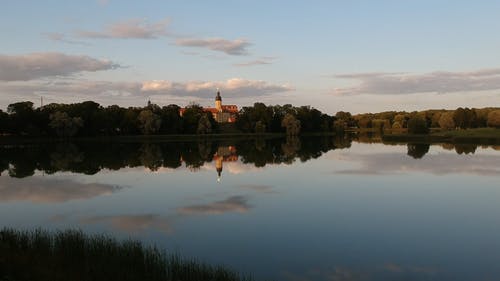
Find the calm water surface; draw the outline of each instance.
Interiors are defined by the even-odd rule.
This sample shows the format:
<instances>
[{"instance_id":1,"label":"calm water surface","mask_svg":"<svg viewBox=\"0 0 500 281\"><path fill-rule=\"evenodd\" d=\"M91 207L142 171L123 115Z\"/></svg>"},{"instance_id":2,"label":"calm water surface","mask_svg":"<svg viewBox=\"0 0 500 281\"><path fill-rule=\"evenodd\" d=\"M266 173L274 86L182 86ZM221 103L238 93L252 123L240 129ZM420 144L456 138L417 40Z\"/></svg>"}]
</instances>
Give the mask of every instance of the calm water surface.
<instances>
[{"instance_id":1,"label":"calm water surface","mask_svg":"<svg viewBox=\"0 0 500 281\"><path fill-rule=\"evenodd\" d=\"M251 273L260 280L500 280L500 152L497 147L407 144L391 145L325 138L311 139L179 142L161 143L66 143L38 145L4 145L0 147L0 226L30 229L37 227L52 229L80 228L89 233L111 233L120 238L132 237L210 263L227 265L239 271Z\"/></svg>"}]
</instances>

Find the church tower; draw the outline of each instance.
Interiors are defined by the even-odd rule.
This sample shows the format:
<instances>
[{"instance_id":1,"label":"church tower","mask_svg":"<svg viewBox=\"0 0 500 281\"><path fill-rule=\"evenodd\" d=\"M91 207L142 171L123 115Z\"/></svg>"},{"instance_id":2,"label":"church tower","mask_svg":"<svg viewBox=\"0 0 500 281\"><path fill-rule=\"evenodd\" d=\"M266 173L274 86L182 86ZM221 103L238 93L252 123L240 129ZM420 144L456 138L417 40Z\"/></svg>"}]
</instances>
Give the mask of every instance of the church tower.
<instances>
[{"instance_id":1,"label":"church tower","mask_svg":"<svg viewBox=\"0 0 500 281\"><path fill-rule=\"evenodd\" d=\"M222 156L218 156L220 157L216 158L215 164L217 173L218 174L217 181L218 182L222 181L221 180L221 176L223 168L223 158Z\"/></svg>"},{"instance_id":2,"label":"church tower","mask_svg":"<svg viewBox=\"0 0 500 281\"><path fill-rule=\"evenodd\" d=\"M220 95L220 91L218 89L217 94L215 100L215 108L216 108L218 112L222 112L222 100Z\"/></svg>"}]
</instances>

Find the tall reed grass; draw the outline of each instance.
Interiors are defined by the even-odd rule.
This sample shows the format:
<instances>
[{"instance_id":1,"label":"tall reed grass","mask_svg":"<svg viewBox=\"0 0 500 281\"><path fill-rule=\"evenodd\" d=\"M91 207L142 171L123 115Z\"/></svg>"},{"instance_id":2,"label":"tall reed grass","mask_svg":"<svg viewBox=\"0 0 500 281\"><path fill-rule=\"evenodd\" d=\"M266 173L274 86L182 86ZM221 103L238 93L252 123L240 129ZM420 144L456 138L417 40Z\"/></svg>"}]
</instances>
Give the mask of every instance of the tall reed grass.
<instances>
[{"instance_id":1,"label":"tall reed grass","mask_svg":"<svg viewBox=\"0 0 500 281\"><path fill-rule=\"evenodd\" d=\"M220 266L212 266L193 260L182 259L179 255L169 255L155 247L144 246L141 242L133 240L119 241L107 235L88 235L79 230L71 230L52 232L39 229L28 231L22 231L5 228L0 231L0 281L78 281L109 280L130 281L134 280L149 281L202 281L248 281L252 279Z\"/></svg>"}]
</instances>

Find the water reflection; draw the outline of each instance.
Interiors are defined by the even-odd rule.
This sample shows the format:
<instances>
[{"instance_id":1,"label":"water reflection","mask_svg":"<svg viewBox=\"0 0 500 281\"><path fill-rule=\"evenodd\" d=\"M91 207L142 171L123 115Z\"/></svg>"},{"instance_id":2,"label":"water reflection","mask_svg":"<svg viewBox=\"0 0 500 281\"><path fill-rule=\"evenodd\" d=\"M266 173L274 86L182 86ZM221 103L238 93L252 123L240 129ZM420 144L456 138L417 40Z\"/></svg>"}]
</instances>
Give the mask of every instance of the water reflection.
<instances>
[{"instance_id":1,"label":"water reflection","mask_svg":"<svg viewBox=\"0 0 500 281\"><path fill-rule=\"evenodd\" d=\"M297 158L303 162L315 158L332 149L350 147L351 139L324 137L326 138L304 138L290 137L288 138L241 140L215 141L207 139L198 141L184 142L104 143L83 142L77 143L51 143L0 147L0 175L6 171L12 177L22 178L34 175L37 170L49 174L61 171L68 171L90 175L95 174L103 169L116 170L123 168L144 166L151 171L156 171L162 168L168 168L175 169L184 166L192 170L197 170L207 163L214 161L218 175L220 181L224 162L234 162L239 159L246 164L253 164L257 167L262 167L268 164L292 164Z\"/></svg>"},{"instance_id":2,"label":"water reflection","mask_svg":"<svg viewBox=\"0 0 500 281\"><path fill-rule=\"evenodd\" d=\"M337 138L330 137L217 140L203 139L187 142L99 143L90 142L0 146L0 219L3 225L22 229L42 226L53 229L80 228L87 232L108 232L121 238L133 235L146 242L215 264L223 263L243 272L250 272L260 280L473 280L500 276L496 263L500 258L500 232L498 179L500 172L498 147L489 146L411 143L388 145L378 142L376 137L363 139ZM485 272L474 279L476 272Z\"/></svg>"},{"instance_id":3,"label":"water reflection","mask_svg":"<svg viewBox=\"0 0 500 281\"><path fill-rule=\"evenodd\" d=\"M59 172L72 172L90 175L95 174L103 169L114 170L143 166L152 171L157 171L161 168L175 169L185 167L193 171L198 170L208 163L214 162L218 181L221 180L224 163L240 161L245 164L252 164L256 167L263 167L269 164L291 164L298 160L303 162L320 157L324 153L337 149L351 148L353 138L347 137L312 137L308 138L288 137L284 138L269 139L259 138L251 140L233 140L217 141L208 139L189 142L155 142L133 143L96 143L92 142L19 145L8 145L0 146L0 175L7 173L10 177L23 178L33 176L37 170L47 174ZM431 145L422 143L408 143L407 148L407 155L415 159L423 159L429 151ZM444 150L455 150L458 155L474 154L479 146L471 144L440 144ZM379 135L359 135L354 137L354 142L375 144L381 141ZM490 146L498 151L499 146Z\"/></svg>"}]
</instances>

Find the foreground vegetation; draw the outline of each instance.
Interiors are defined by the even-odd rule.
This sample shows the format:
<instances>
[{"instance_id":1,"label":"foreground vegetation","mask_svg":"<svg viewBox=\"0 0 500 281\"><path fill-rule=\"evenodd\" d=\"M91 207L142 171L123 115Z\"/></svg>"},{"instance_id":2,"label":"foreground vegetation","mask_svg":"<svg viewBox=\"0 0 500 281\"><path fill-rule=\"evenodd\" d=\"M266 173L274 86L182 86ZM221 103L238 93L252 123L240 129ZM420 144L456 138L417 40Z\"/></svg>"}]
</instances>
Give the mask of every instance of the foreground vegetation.
<instances>
[{"instance_id":1,"label":"foreground vegetation","mask_svg":"<svg viewBox=\"0 0 500 281\"><path fill-rule=\"evenodd\" d=\"M3 228L0 232L0 280L5 281L46 281L113 280L130 281L134 280L155 281L184 281L215 280L226 281L251 280L225 268L211 266L194 261L184 260L175 255L168 255L154 247L145 247L140 242L132 240L120 242L108 236L102 235L87 235L80 231L72 230L51 233L43 230L21 231Z\"/></svg>"}]
</instances>

